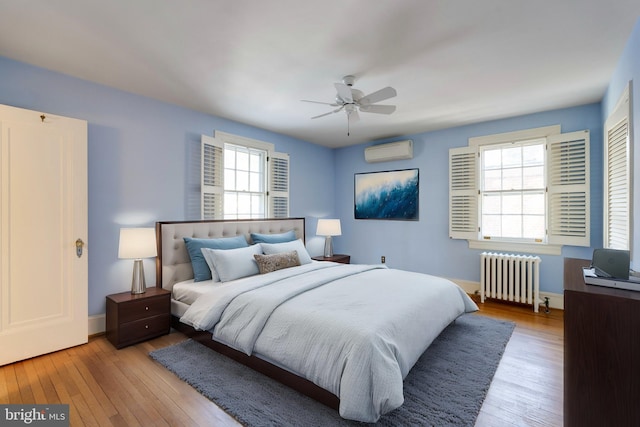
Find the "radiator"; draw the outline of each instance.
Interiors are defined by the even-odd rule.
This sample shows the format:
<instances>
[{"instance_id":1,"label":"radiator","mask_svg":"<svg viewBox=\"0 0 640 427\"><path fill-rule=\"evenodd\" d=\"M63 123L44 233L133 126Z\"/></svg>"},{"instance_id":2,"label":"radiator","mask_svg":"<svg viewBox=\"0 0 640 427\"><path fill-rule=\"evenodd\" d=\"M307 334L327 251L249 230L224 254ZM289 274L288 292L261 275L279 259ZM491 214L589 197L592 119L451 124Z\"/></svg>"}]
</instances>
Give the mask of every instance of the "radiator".
<instances>
[{"instance_id":1,"label":"radiator","mask_svg":"<svg viewBox=\"0 0 640 427\"><path fill-rule=\"evenodd\" d=\"M533 305L534 312L538 312L540 300L539 293L539 267L541 260L538 256L505 254L499 253L481 253L480 295L482 304L488 298L515 302Z\"/></svg>"}]
</instances>

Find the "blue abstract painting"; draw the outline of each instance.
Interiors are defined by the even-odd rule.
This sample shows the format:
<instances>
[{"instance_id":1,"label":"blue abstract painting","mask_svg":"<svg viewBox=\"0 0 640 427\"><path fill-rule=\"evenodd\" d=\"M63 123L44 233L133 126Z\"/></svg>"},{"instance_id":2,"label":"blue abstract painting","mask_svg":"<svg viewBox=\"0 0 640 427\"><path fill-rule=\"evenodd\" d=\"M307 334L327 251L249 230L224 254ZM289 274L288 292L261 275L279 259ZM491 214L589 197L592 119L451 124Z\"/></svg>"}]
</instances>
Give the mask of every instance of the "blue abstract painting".
<instances>
[{"instance_id":1,"label":"blue abstract painting","mask_svg":"<svg viewBox=\"0 0 640 427\"><path fill-rule=\"evenodd\" d=\"M355 206L354 211L355 219L418 220L419 173L419 169L402 170L355 174Z\"/></svg>"}]
</instances>

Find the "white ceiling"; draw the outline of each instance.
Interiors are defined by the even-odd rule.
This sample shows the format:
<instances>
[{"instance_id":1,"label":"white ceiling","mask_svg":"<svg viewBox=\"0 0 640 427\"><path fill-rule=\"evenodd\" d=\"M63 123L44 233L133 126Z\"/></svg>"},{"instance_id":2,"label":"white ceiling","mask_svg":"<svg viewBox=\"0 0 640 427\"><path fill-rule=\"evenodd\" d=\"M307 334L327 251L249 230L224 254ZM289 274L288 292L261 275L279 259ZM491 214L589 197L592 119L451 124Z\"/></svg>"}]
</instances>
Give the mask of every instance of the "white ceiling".
<instances>
[{"instance_id":1,"label":"white ceiling","mask_svg":"<svg viewBox=\"0 0 640 427\"><path fill-rule=\"evenodd\" d=\"M311 0L4 0L0 2L0 55L102 84L331 147L336 147L529 113L596 102L601 99L626 42L640 14L640 1L636 0ZM399 95L381 104L397 104L397 111L391 115L360 113L361 121L351 124L351 135L347 137L347 118L344 112L313 120L309 118L333 110L330 106L300 102L304 99L333 102L336 92L333 85L348 73L357 77L354 87L368 93L392 85Z\"/></svg>"}]
</instances>

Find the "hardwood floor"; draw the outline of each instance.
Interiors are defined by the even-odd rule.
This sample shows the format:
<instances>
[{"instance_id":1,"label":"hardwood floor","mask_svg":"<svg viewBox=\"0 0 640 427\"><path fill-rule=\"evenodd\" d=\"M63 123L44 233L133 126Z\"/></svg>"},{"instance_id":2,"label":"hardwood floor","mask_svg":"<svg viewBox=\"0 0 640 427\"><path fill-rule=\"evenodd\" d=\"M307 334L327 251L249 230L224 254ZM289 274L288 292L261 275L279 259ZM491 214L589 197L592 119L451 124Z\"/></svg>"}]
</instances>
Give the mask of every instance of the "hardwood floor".
<instances>
[{"instance_id":1,"label":"hardwood floor","mask_svg":"<svg viewBox=\"0 0 640 427\"><path fill-rule=\"evenodd\" d=\"M527 308L492 302L493 303L478 304L481 310L480 315L516 321L516 327L497 370L476 422L476 427L523 426L563 426L563 371L564 311L551 309L549 314L533 312L531 308Z\"/></svg>"},{"instance_id":2,"label":"hardwood floor","mask_svg":"<svg viewBox=\"0 0 640 427\"><path fill-rule=\"evenodd\" d=\"M236 422L214 404L148 357L149 351L183 341L186 337L176 331L169 335L117 351L103 336L92 338L88 344L0 367L0 404L57 403L69 403L71 426L93 425L98 426L237 426ZM553 309L550 314L534 314L531 308L489 302L481 305L479 315L515 321L517 325L498 368L476 423L476 427L495 426L561 426L563 422L563 311Z\"/></svg>"}]
</instances>

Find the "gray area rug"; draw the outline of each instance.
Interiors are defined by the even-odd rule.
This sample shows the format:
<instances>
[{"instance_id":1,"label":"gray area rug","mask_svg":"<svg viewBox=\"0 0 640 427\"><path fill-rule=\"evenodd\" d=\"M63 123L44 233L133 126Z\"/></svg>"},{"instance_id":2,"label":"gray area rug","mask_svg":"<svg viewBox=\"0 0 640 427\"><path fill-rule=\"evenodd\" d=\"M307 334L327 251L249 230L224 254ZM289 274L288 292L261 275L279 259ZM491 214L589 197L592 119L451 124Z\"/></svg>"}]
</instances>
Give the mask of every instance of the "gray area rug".
<instances>
[{"instance_id":1,"label":"gray area rug","mask_svg":"<svg viewBox=\"0 0 640 427\"><path fill-rule=\"evenodd\" d=\"M473 426L505 348L515 326L512 322L501 321L473 314L465 314L448 326L420 358L405 380L404 385L405 402L402 406L382 417L376 425L391 426ZM342 419L337 412L273 380L215 352L194 341L188 340L181 343L151 352L150 356L226 411L246 426L361 426L364 424Z\"/></svg>"}]
</instances>

